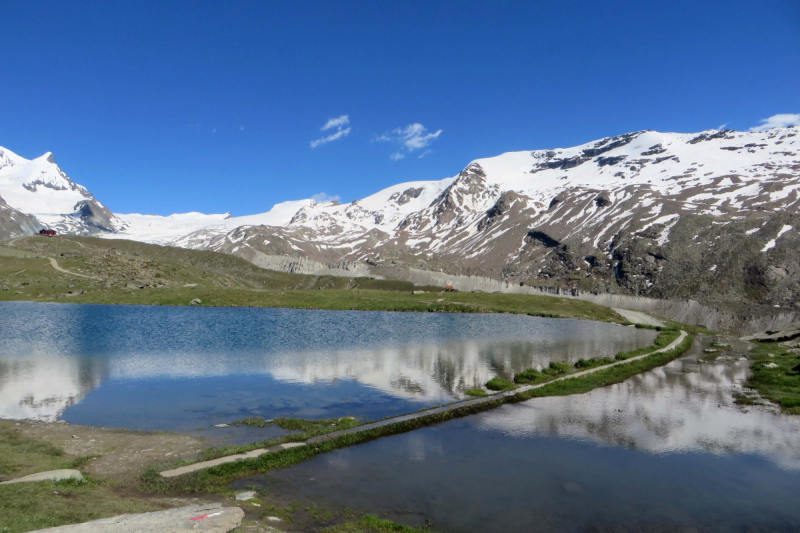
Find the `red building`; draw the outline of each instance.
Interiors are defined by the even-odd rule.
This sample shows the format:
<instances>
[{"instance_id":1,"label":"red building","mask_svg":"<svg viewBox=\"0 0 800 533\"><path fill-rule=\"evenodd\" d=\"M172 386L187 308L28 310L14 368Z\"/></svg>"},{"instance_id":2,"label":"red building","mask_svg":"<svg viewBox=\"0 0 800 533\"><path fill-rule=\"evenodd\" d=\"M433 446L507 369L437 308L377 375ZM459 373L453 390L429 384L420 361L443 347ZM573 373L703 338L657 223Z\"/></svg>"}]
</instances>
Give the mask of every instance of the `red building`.
<instances>
[{"instance_id":1,"label":"red building","mask_svg":"<svg viewBox=\"0 0 800 533\"><path fill-rule=\"evenodd\" d=\"M55 236L56 235L56 231L47 229L42 229L41 231L40 229L39 235L51 236Z\"/></svg>"}]
</instances>

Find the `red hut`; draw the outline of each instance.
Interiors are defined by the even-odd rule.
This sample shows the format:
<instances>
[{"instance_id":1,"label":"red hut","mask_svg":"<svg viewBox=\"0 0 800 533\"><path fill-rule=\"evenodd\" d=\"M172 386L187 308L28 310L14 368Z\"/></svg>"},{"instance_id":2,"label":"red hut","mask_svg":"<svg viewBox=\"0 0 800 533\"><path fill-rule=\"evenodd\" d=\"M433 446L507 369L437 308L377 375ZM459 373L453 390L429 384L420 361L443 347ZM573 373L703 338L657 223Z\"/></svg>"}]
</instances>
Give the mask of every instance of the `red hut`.
<instances>
[{"instance_id":1,"label":"red hut","mask_svg":"<svg viewBox=\"0 0 800 533\"><path fill-rule=\"evenodd\" d=\"M40 229L39 235L50 236L56 236L56 231L48 229L42 229L41 231Z\"/></svg>"}]
</instances>

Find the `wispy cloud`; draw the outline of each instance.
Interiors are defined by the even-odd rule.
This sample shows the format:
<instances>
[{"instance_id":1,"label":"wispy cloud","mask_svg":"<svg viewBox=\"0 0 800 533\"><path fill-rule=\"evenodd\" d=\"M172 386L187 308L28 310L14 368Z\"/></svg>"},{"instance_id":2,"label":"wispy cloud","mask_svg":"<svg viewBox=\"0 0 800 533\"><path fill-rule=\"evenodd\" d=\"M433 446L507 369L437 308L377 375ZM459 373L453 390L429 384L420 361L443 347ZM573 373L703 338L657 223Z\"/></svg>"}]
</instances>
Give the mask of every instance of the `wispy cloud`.
<instances>
[{"instance_id":1,"label":"wispy cloud","mask_svg":"<svg viewBox=\"0 0 800 533\"><path fill-rule=\"evenodd\" d=\"M752 132L764 131L772 128L789 126L800 125L800 114L776 114L766 119L762 119L760 125L750 128L751 133Z\"/></svg>"},{"instance_id":2,"label":"wispy cloud","mask_svg":"<svg viewBox=\"0 0 800 533\"><path fill-rule=\"evenodd\" d=\"M329 195L323 191L312 196L311 198L314 202L319 203L324 203L333 201L338 202L340 201L340 195Z\"/></svg>"},{"instance_id":3,"label":"wispy cloud","mask_svg":"<svg viewBox=\"0 0 800 533\"><path fill-rule=\"evenodd\" d=\"M378 136L373 140L376 142L393 142L399 144L402 150L411 153L416 150L426 148L441 135L442 131L441 129L434 132L428 132L428 129L420 123L414 123L404 127L395 129L391 131ZM394 161L402 159L405 157L401 150L390 155L390 159ZM423 157L432 151L428 150L420 154L419 158Z\"/></svg>"},{"instance_id":4,"label":"wispy cloud","mask_svg":"<svg viewBox=\"0 0 800 533\"><path fill-rule=\"evenodd\" d=\"M418 156L418 159L420 159L424 157L432 152L432 149L429 149L425 151Z\"/></svg>"},{"instance_id":5,"label":"wispy cloud","mask_svg":"<svg viewBox=\"0 0 800 533\"><path fill-rule=\"evenodd\" d=\"M719 125L717 129L720 130L724 130L726 128L727 124L728 123L726 123Z\"/></svg>"},{"instance_id":6,"label":"wispy cloud","mask_svg":"<svg viewBox=\"0 0 800 533\"><path fill-rule=\"evenodd\" d=\"M313 148L326 143L331 142L346 136L350 133L351 129L350 127L346 127L349 123L349 115L343 115L336 118L330 118L320 130L321 131L326 131L336 127L337 131L319 139L311 141L310 146Z\"/></svg>"}]
</instances>

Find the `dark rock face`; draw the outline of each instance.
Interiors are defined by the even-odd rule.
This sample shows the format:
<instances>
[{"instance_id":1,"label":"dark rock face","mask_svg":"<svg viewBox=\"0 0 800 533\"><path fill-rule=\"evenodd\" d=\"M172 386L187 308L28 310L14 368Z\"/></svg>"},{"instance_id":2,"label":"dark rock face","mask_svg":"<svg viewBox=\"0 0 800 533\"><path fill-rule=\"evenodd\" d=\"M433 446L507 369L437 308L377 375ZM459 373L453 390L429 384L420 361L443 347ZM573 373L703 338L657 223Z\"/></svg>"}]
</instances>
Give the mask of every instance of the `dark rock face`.
<instances>
[{"instance_id":1,"label":"dark rock face","mask_svg":"<svg viewBox=\"0 0 800 533\"><path fill-rule=\"evenodd\" d=\"M653 146L652 146L646 151L641 153L642 156L650 156L657 155L663 153L667 151L665 148L663 148L661 144L657 144Z\"/></svg>"},{"instance_id":2,"label":"dark rock face","mask_svg":"<svg viewBox=\"0 0 800 533\"><path fill-rule=\"evenodd\" d=\"M412 199L417 198L421 195L425 188L419 187L421 188L410 188L406 190L401 193L394 193L390 198L390 200L395 200L397 204L402 205L406 204Z\"/></svg>"},{"instance_id":3,"label":"dark rock face","mask_svg":"<svg viewBox=\"0 0 800 533\"><path fill-rule=\"evenodd\" d=\"M493 207L488 210L485 218L478 223L478 231L484 231L490 227L495 222L508 212L515 201L521 197L514 191L507 191L502 194Z\"/></svg>"},{"instance_id":4,"label":"dark rock face","mask_svg":"<svg viewBox=\"0 0 800 533\"><path fill-rule=\"evenodd\" d=\"M695 137L689 141L689 144L696 144L700 142L716 139L724 138L728 138L731 133L733 133L733 130L721 130L715 133L704 133Z\"/></svg>"},{"instance_id":5,"label":"dark rock face","mask_svg":"<svg viewBox=\"0 0 800 533\"><path fill-rule=\"evenodd\" d=\"M597 164L601 167L609 165L615 165L625 160L627 156L621 155L622 156L606 157L601 157L596 160Z\"/></svg>"},{"instance_id":6,"label":"dark rock face","mask_svg":"<svg viewBox=\"0 0 800 533\"><path fill-rule=\"evenodd\" d=\"M633 132L612 138L609 143L606 139L595 144L594 148L583 149L583 155L590 158L591 158L625 145L629 143L643 132Z\"/></svg>"},{"instance_id":7,"label":"dark rock face","mask_svg":"<svg viewBox=\"0 0 800 533\"><path fill-rule=\"evenodd\" d=\"M535 241L549 248L553 248L558 247L561 243L557 240L551 237L543 231L535 230L531 230L527 235L527 239L531 241Z\"/></svg>"},{"instance_id":8,"label":"dark rock face","mask_svg":"<svg viewBox=\"0 0 800 533\"><path fill-rule=\"evenodd\" d=\"M17 210L11 207L0 196L0 240L11 238L36 234L44 227L38 219L32 215L24 214Z\"/></svg>"},{"instance_id":9,"label":"dark rock face","mask_svg":"<svg viewBox=\"0 0 800 533\"><path fill-rule=\"evenodd\" d=\"M94 200L84 200L75 205L75 215L81 219L87 227L98 232L113 232L114 228L112 222L114 216L111 211Z\"/></svg>"},{"instance_id":10,"label":"dark rock face","mask_svg":"<svg viewBox=\"0 0 800 533\"><path fill-rule=\"evenodd\" d=\"M612 203L609 196L608 192L604 191L599 195L595 199L595 205L598 207L606 207L611 205Z\"/></svg>"}]
</instances>

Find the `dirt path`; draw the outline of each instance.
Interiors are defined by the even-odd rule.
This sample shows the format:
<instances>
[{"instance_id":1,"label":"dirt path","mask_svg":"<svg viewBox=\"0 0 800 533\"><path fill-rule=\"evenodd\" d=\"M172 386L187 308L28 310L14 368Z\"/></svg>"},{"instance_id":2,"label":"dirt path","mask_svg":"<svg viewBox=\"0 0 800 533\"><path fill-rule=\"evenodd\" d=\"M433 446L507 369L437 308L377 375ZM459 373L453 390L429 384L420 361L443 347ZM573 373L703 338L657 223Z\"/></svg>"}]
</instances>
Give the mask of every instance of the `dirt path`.
<instances>
[{"instance_id":1,"label":"dirt path","mask_svg":"<svg viewBox=\"0 0 800 533\"><path fill-rule=\"evenodd\" d=\"M161 472L162 476L166 478L182 475L222 464L255 457L268 453L279 451L288 447L293 447L319 443L343 436L402 423L416 419L467 407L494 401L498 398L510 397L533 389L537 389L561 381L584 376L613 367L642 359L651 355L668 351L673 349L683 342L687 335L685 331L681 330L679 337L667 346L658 350L613 363L577 372L540 384L522 386L512 390L489 395L484 397L453 403L442 407L420 411L380 421L326 434L308 439L305 443L292 443L288 445L280 445L269 448L253 450L244 454L233 455L188 465L178 468Z\"/></svg>"},{"instance_id":2,"label":"dirt path","mask_svg":"<svg viewBox=\"0 0 800 533\"><path fill-rule=\"evenodd\" d=\"M98 280L102 279L92 276L77 273L66 270L60 267L56 259L51 257L48 257L49 260L54 269L60 272L75 276Z\"/></svg>"},{"instance_id":3,"label":"dirt path","mask_svg":"<svg viewBox=\"0 0 800 533\"><path fill-rule=\"evenodd\" d=\"M612 308L612 310L619 314L632 323L653 326L658 326L663 327L667 325L664 322L643 312L625 309L616 308Z\"/></svg>"}]
</instances>

